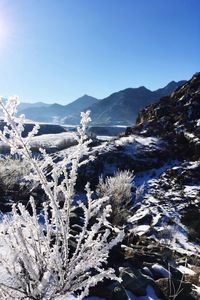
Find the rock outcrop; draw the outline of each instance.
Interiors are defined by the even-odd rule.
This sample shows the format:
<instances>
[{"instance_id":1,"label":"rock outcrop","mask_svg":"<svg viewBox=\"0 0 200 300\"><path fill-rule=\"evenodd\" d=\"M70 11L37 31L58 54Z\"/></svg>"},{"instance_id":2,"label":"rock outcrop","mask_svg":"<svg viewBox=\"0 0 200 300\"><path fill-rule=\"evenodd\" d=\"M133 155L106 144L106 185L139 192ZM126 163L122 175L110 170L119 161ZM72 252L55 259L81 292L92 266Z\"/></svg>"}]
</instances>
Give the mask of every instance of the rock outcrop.
<instances>
[{"instance_id":1,"label":"rock outcrop","mask_svg":"<svg viewBox=\"0 0 200 300\"><path fill-rule=\"evenodd\" d=\"M199 158L200 152L200 73L196 73L191 79L169 96L161 98L159 102L146 107L141 110L137 118L136 126L127 129L125 134L138 134L146 136L155 136L164 138L174 145L174 151L178 151L180 156L180 152L184 156L189 156L194 159Z\"/></svg>"}]
</instances>

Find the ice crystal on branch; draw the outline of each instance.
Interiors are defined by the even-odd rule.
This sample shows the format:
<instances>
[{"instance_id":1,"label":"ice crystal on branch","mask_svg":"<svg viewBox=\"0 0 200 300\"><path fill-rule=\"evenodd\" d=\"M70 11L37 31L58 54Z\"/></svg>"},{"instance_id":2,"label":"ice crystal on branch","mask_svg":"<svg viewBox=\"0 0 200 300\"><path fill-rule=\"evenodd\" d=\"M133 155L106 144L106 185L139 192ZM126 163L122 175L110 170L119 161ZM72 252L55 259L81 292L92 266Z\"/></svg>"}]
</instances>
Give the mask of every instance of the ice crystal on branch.
<instances>
[{"instance_id":1,"label":"ice crystal on branch","mask_svg":"<svg viewBox=\"0 0 200 300\"><path fill-rule=\"evenodd\" d=\"M86 185L87 202L79 202L79 210L82 210L81 229L75 233L71 221L71 215L78 209L74 204L75 187L79 166L84 163L83 155L88 154L88 146L90 142L87 137L86 130L90 120L89 112L81 113L81 123L76 138L78 143L70 154L59 163L55 163L52 157L41 149L42 160L38 161L31 155L30 140L37 132L39 128L37 124L27 137L23 137L25 116L15 117L18 102L18 98L9 98L7 104L0 102L3 109L7 125L0 133L0 138L10 146L12 154L16 153L30 164L31 170L30 178L41 185L48 199L43 205L43 212L44 224L40 224L36 209L34 198L30 198L31 213L22 204L14 205L11 216L5 216L1 228L1 242L6 244L9 248L8 256L2 257L2 262L8 273L8 280L0 284L1 298L6 299L54 299L58 296L78 293L81 299L88 294L89 288L105 278L118 279L115 275L113 270L105 267L110 249L122 240L123 235L121 231L111 239L111 232L112 228L107 219L111 211L110 205L106 205L108 198L104 197L94 200L89 185Z\"/></svg>"}]
</instances>

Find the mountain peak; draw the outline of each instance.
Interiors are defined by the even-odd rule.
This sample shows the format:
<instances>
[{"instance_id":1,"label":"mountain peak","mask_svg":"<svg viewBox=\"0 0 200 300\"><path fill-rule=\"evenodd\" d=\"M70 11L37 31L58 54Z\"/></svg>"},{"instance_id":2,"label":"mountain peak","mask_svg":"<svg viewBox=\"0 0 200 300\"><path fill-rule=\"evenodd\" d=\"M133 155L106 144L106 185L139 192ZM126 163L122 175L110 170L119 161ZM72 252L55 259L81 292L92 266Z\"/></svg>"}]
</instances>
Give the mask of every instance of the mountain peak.
<instances>
[{"instance_id":1,"label":"mountain peak","mask_svg":"<svg viewBox=\"0 0 200 300\"><path fill-rule=\"evenodd\" d=\"M167 88L173 87L174 88L179 86L185 83L186 81L187 80L182 80L177 82L173 80L173 81L170 82L164 87Z\"/></svg>"},{"instance_id":2,"label":"mountain peak","mask_svg":"<svg viewBox=\"0 0 200 300\"><path fill-rule=\"evenodd\" d=\"M143 90L148 90L145 86L142 86L138 87L138 89Z\"/></svg>"},{"instance_id":3,"label":"mountain peak","mask_svg":"<svg viewBox=\"0 0 200 300\"><path fill-rule=\"evenodd\" d=\"M173 80L169 82L166 86L167 87L172 86L173 84L173 86L177 84L177 82Z\"/></svg>"}]
</instances>

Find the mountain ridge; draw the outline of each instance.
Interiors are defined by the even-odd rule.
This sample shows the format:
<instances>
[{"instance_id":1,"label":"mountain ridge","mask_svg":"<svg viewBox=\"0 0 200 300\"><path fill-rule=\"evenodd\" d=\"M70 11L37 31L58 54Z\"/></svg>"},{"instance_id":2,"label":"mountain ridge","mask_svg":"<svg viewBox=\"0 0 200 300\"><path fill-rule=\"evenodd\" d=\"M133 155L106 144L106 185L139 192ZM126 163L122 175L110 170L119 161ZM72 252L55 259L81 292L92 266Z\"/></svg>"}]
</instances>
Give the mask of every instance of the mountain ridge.
<instances>
[{"instance_id":1,"label":"mountain ridge","mask_svg":"<svg viewBox=\"0 0 200 300\"><path fill-rule=\"evenodd\" d=\"M136 88L128 88L112 94L109 96L103 99L98 103L89 108L91 111L91 117L95 125L99 124L108 125L129 125L133 123L136 118L138 111L147 105L158 101L161 97L166 96L170 94L178 87L182 85L186 81L173 82L175 83L170 82L167 86L154 91L152 91L143 86Z\"/></svg>"},{"instance_id":2,"label":"mountain ridge","mask_svg":"<svg viewBox=\"0 0 200 300\"><path fill-rule=\"evenodd\" d=\"M79 111L85 110L87 107L94 103L98 101L99 100L91 96L86 95L82 95L84 96L80 97L74 101L66 105L62 105L57 103L52 104L47 107L33 107L22 110L20 110L20 114L25 114L26 118L30 119L34 121L49 122L53 122L53 123L57 120L59 123L66 115L66 114L70 115L76 113L80 113Z\"/></svg>"},{"instance_id":3,"label":"mountain ridge","mask_svg":"<svg viewBox=\"0 0 200 300\"><path fill-rule=\"evenodd\" d=\"M46 106L37 107L37 105L25 109L21 109L19 112L25 114L26 118L30 119L34 121L59 123L66 124L70 124L74 125L79 124L80 116L81 111L91 110L91 125L95 126L130 125L136 120L136 117L140 109L152 103L157 102L162 97L168 95L185 82L186 81L180 81L178 82L172 81L165 86L165 87L152 91L144 86L133 88L130 87L113 93L107 97L101 99L97 99L91 96L85 95L66 105L63 105L56 103Z\"/></svg>"}]
</instances>

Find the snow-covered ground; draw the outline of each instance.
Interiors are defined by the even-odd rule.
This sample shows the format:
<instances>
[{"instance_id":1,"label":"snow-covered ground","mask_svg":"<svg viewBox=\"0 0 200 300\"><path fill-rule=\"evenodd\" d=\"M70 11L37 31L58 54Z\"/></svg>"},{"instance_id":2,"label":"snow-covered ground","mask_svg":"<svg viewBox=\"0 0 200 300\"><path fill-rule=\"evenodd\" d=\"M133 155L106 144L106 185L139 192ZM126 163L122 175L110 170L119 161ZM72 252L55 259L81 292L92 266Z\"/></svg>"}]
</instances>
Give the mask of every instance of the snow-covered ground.
<instances>
[{"instance_id":1,"label":"snow-covered ground","mask_svg":"<svg viewBox=\"0 0 200 300\"><path fill-rule=\"evenodd\" d=\"M70 147L76 143L73 132L62 132L64 133L50 134L45 134L33 137L30 143L31 147L37 151L38 151L39 148L41 148L45 149L50 152L53 151L57 151ZM6 147L4 143L2 142L0 142L0 149L4 149Z\"/></svg>"},{"instance_id":2,"label":"snow-covered ground","mask_svg":"<svg viewBox=\"0 0 200 300\"><path fill-rule=\"evenodd\" d=\"M139 153L141 152L141 148L144 151L150 151L153 149L159 149L164 146L165 143L164 143L162 139L157 138L153 137L143 137L135 135L129 135L131 136L124 137L112 138L111 140L103 142L100 145L92 147L90 151L91 158L93 154L95 154L97 150L99 154L99 155L105 153L119 149L117 148L119 147L123 147L123 152L127 154L135 156ZM67 154L69 150L69 152L73 151L73 149L72 148L65 150L67 151L62 154Z\"/></svg>"},{"instance_id":3,"label":"snow-covered ground","mask_svg":"<svg viewBox=\"0 0 200 300\"><path fill-rule=\"evenodd\" d=\"M63 142L63 146L66 145L66 146L69 145L69 146L73 145L75 141L74 137L74 133L70 132L63 132L65 133L51 134L45 134L38 136L33 137L31 143L31 147L39 147L47 149L54 148L59 148L62 144Z\"/></svg>"},{"instance_id":4,"label":"snow-covered ground","mask_svg":"<svg viewBox=\"0 0 200 300\"><path fill-rule=\"evenodd\" d=\"M100 135L102 136L97 136L97 139L101 141L110 141L116 138L116 136L106 136Z\"/></svg>"},{"instance_id":5,"label":"snow-covered ground","mask_svg":"<svg viewBox=\"0 0 200 300\"><path fill-rule=\"evenodd\" d=\"M147 234L155 239L160 243L167 244L170 248L187 255L194 254L200 254L200 245L195 244L188 241L188 237L187 228L181 222L181 216L179 212L184 208L185 204L183 197L189 199L194 199L199 195L200 189L200 185L196 184L183 184L181 190L177 188L176 184L171 179L171 188L166 190L162 187L162 183L166 185L167 181L166 172L169 170L178 171L182 166L181 162L176 160L172 160L159 167L135 174L134 185L137 187L143 186L144 191L139 203L136 203L137 208L132 217L128 220L133 225L133 229L135 233L141 236ZM91 148L90 153L90 159L94 159L97 151L100 154L115 151L120 147L123 147L123 152L135 158L142 150L147 152L153 149L159 149L165 146L163 140L153 137L143 137L132 135L131 136L118 138L110 141L104 141L101 145ZM32 147L53 148L58 148L61 143L73 143L74 139L74 134L69 132L59 134L36 136L32 141ZM129 300L159 300L155 294L151 286L147 286L147 295L142 297L136 297L128 291ZM199 166L199 161L189 162L185 165L185 170L192 170ZM151 224L139 224L137 223L148 215L152 215L152 219ZM8 251L5 245L0 240L0 255L9 255ZM186 267L180 266L179 270L185 274L193 275L192 270ZM60 152L64 156L73 151L73 146ZM5 270L0 266L0 276L1 280L6 278ZM55 300L76 300L74 296L69 297L63 296ZM84 300L100 300L100 298L94 297L89 297ZM171 220L174 222L167 222Z\"/></svg>"},{"instance_id":6,"label":"snow-covered ground","mask_svg":"<svg viewBox=\"0 0 200 300\"><path fill-rule=\"evenodd\" d=\"M188 230L181 220L182 216L180 212L184 209L189 199L195 202L200 193L200 179L198 184L183 184L180 186L174 181L173 177L168 178L167 171L170 170L174 172L179 170L188 171L195 169L199 165L199 161L186 162L183 164L177 160L170 160L159 167L136 173L134 179L134 186L139 187L143 186L143 194L140 200L142 199L142 203L136 203L137 208L134 214L129 221L134 225L135 223L135 233L142 235L151 232L150 236L160 241L168 244L174 249L182 253L200 253L200 245L198 245L188 241ZM108 142L104 142L100 145L92 148L90 151L90 159L95 159L96 152L100 155L106 153L112 153L115 157L115 151L120 151L135 159L143 153L147 153L167 147L166 143L161 139L153 137L143 137L135 135L131 135L127 137L121 137ZM104 163L104 172L111 174L115 172L116 168L114 164L108 164ZM152 215L152 219L151 224L142 224L138 225L138 221L148 215ZM72 151L73 147L63 151ZM163 187L167 184L167 188Z\"/></svg>"},{"instance_id":7,"label":"snow-covered ground","mask_svg":"<svg viewBox=\"0 0 200 300\"><path fill-rule=\"evenodd\" d=\"M183 210L186 204L186 199L190 199L192 200L199 195L200 189L200 184L186 184L179 187L173 182L173 178L169 179L165 178L165 173L168 170L176 171L183 167L180 161L176 160L172 160L165 163L160 167L141 172L136 173L134 179L134 186L139 187L143 186L143 190L142 203L135 205L139 207L129 221L135 225L135 233L142 235L151 231L154 238L170 245L174 249L179 251L182 253L200 253L200 247L188 241L188 234L186 226L182 225L180 211ZM166 146L165 142L161 139L153 137L142 137L134 135L129 135L131 136L118 138L109 142L104 142L100 145L91 149L90 154L91 159L95 159L95 154L98 150L98 155L106 153L113 153L113 157L119 146L124 148L121 151L134 158L141 154L141 150L146 153ZM114 165L104 163L104 172L112 174L116 169ZM152 220L151 224L142 224L138 225L138 221L145 217L147 215L152 215ZM195 169L200 163L196 161L188 162L184 168L187 170ZM168 179L172 181L168 183L169 186L166 191L162 186L166 184ZM173 224L165 226L171 220L173 220ZM72 151L72 149L70 148L65 151Z\"/></svg>"},{"instance_id":8,"label":"snow-covered ground","mask_svg":"<svg viewBox=\"0 0 200 300\"><path fill-rule=\"evenodd\" d=\"M143 184L144 192L143 198L139 208L129 220L129 222L135 224L135 233L142 235L148 232L152 231L152 236L160 242L167 244L173 249L181 253L194 254L200 253L200 245L188 241L188 232L186 226L183 225L181 221L181 216L180 212L185 208L186 204L185 199L197 200L200 190L200 185L184 185L180 188L171 180L172 187L166 190L162 188L162 185L167 183L165 179L165 172L170 169L177 170L181 167L180 161L172 161L159 168L150 170L146 172L137 173L134 180L136 186ZM152 220L150 225L137 225L138 221L148 215L152 215ZM188 164L185 169L191 170L199 165L199 162L195 161ZM161 173L163 178L161 180L160 178Z\"/></svg>"}]
</instances>

